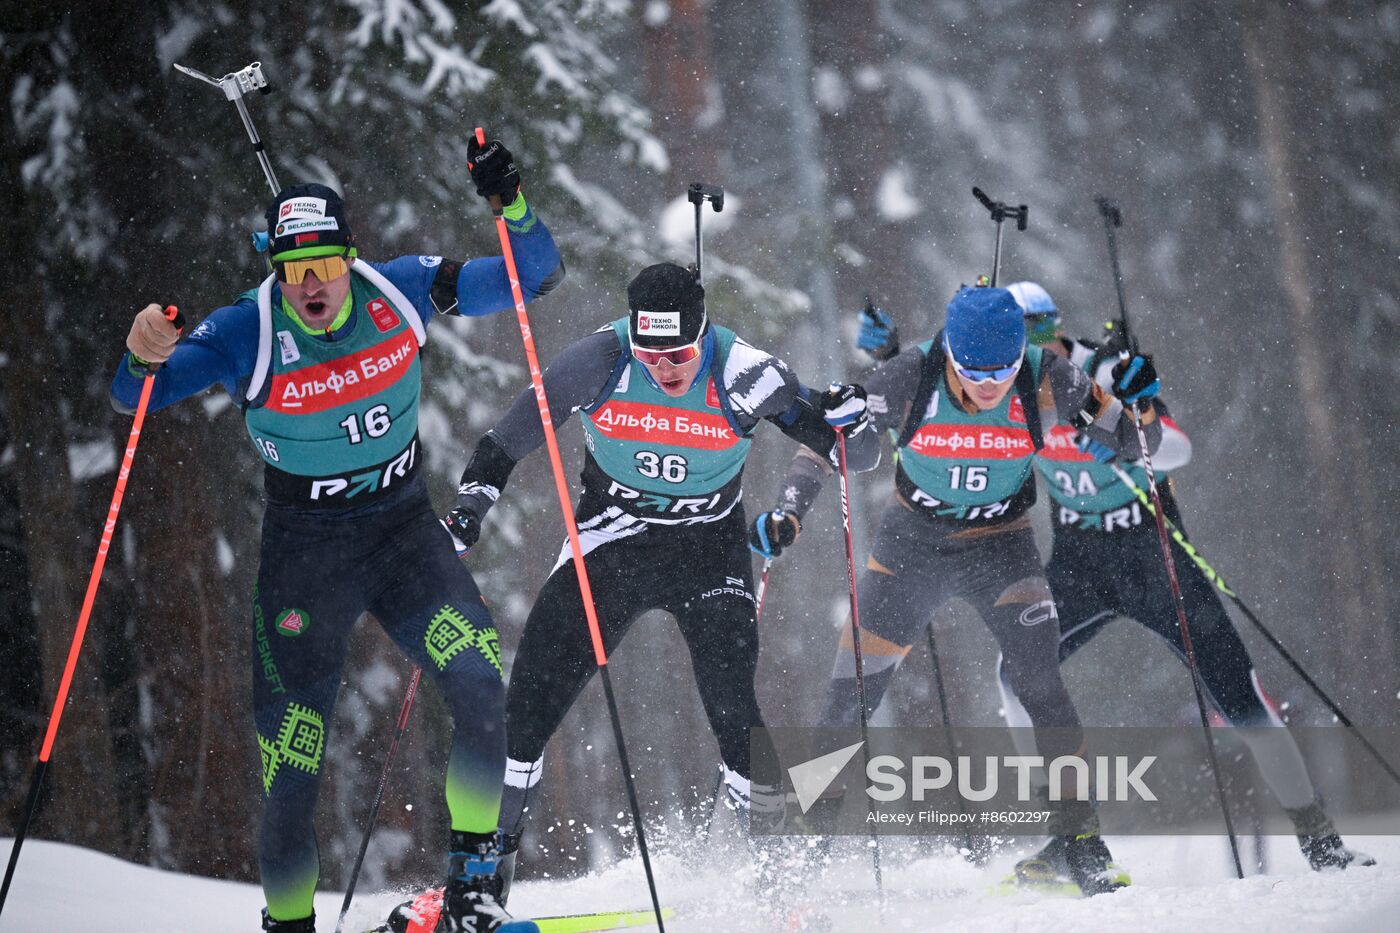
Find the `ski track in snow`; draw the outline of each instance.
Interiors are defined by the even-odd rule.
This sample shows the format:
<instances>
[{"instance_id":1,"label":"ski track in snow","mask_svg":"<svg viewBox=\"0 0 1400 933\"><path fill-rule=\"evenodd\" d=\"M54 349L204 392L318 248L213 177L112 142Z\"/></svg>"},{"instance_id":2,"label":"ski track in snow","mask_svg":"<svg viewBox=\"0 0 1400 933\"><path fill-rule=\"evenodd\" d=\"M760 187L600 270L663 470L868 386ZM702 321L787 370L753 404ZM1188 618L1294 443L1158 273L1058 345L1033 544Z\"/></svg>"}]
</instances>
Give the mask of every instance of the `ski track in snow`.
<instances>
[{"instance_id":1,"label":"ski track in snow","mask_svg":"<svg viewBox=\"0 0 1400 933\"><path fill-rule=\"evenodd\" d=\"M1211 837L1109 838L1116 857L1133 872L1133 888L1087 900L1030 895L1003 897L987 895L987 887L1001 879L1017 856L1008 850L980 870L951 855L919 856L913 839L885 837L882 844L887 905L882 923L876 909L869 858L850 840L800 901L830 918L832 931L971 931L975 933L1166 931L1261 933L1286 930L1367 933L1400 929L1400 837L1357 837L1347 842L1378 857L1379 867L1318 874L1309 871L1290 836L1266 839L1269 873L1233 880L1225 840ZM258 928L261 891L251 885L160 871L68 845L32 839L26 843L0 927L18 933L251 933ZM751 889L743 886L748 870L732 849L709 853L701 864L664 854L656 862L661 903L678 911L666 928L677 933L777 930L783 925L761 917ZM649 902L640 862L635 858L579 880L519 882L512 895L511 908L518 916L644 908ZM358 897L346 923L347 933L358 933L380 921L403 895L380 891ZM318 931L333 931L343 894L328 891L317 896ZM0 840L0 858L7 858L12 840ZM1252 841L1242 839L1242 855L1253 855Z\"/></svg>"}]
</instances>

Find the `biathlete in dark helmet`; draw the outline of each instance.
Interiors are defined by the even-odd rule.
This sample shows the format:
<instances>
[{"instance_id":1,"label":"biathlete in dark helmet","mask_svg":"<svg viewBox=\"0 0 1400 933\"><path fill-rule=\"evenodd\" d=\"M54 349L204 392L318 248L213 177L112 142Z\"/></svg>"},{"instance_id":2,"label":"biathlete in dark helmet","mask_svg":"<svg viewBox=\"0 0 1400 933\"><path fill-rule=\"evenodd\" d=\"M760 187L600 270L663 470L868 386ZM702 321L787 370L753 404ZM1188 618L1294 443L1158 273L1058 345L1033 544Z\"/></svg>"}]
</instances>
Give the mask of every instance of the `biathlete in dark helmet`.
<instances>
[{"instance_id":1,"label":"biathlete in dark helmet","mask_svg":"<svg viewBox=\"0 0 1400 933\"><path fill-rule=\"evenodd\" d=\"M753 684L759 647L748 530L740 495L743 469L758 425L767 420L813 453L809 463L833 463L837 429L846 430L851 470L868 470L878 465L879 441L866 426L864 391L849 385L818 393L807 390L785 363L708 318L703 289L692 271L666 262L643 269L628 286L629 313L562 350L543 375L552 419L559 425L577 411L583 424L586 454L577 509L578 529L605 647L612 652L637 617L656 608L673 615L685 640L703 705L719 746L728 793L735 806L758 816L781 813L780 790L751 782L750 728L763 726ZM508 756L501 824L505 837L517 846L541 772L545 745L596 669L572 554L566 542L530 613L513 663L507 696ZM545 442L536 400L527 387L499 423L481 439L462 478L457 507L445 520L462 542L471 546L517 463ZM656 567L684 557L684 573L660 572ZM778 533L795 536L795 520Z\"/></svg>"},{"instance_id":2,"label":"biathlete in dark helmet","mask_svg":"<svg viewBox=\"0 0 1400 933\"><path fill-rule=\"evenodd\" d=\"M1084 754L1080 720L1059 674L1057 610L1034 543L1027 511L1036 498L1031 465L1051 426L1070 424L1101 445L1137 457L1138 433L1127 405L1152 396L1159 382L1150 359L1138 358L1125 365L1111 395L1069 362L1028 343L1023 315L1012 294L1001 288L964 288L948 303L945 327L931 339L901 353L887 315L864 315L860 344L885 359L866 382L872 424L896 438L896 482L858 584L866 697L873 715L899 666L940 606L959 597L976 610L1004 652L1006 674L1022 696L1047 757ZM1075 882L1090 895L1124 885L1127 877L1112 864L1090 800L1065 800L1052 805L1051 832L1065 846ZM852 636L848 626L840 640L821 725L851 725L858 721ZM821 488L799 451L775 513L804 515ZM1142 419L1149 446L1161 439L1158 419L1150 410Z\"/></svg>"},{"instance_id":3,"label":"biathlete in dark helmet","mask_svg":"<svg viewBox=\"0 0 1400 933\"><path fill-rule=\"evenodd\" d=\"M1049 492L1053 534L1052 555L1046 571L1060 613L1060 663L1085 646L1115 618L1128 617L1160 637L1185 661L1185 654L1173 596L1166 577L1154 517L1135 492L1117 477L1114 466L1126 472L1139 490L1147 490L1148 480L1143 463L1123 458L1110 467L1108 452L1079 443L1073 427L1056 425L1046 435L1046 445L1035 458L1035 467ZM1236 727L1277 800L1292 818L1303 854L1314 869L1374 863L1374 859L1346 848L1324 811L1297 746L1262 686L1251 659L1214 586L1201 569L1178 551L1174 556L1196 661L1209 700L1229 724ZM1031 343L1072 363L1108 387L1118 348L1066 337L1059 311L1047 291L1035 282L1019 282L1008 287L1024 312ZM1162 425L1162 442L1152 459L1164 513L1178 529L1184 529L1168 473L1189 463L1192 446L1159 397L1152 400ZM1013 726L1031 725L1003 667L1000 683L1007 722Z\"/></svg>"},{"instance_id":4,"label":"biathlete in dark helmet","mask_svg":"<svg viewBox=\"0 0 1400 933\"><path fill-rule=\"evenodd\" d=\"M439 930L494 931L505 917L485 880L494 872L501 778L505 760L504 693L496 631L475 583L428 503L417 424L421 387L420 349L436 314L486 315L514 306L503 259L450 260L413 254L379 264L359 258L341 195L321 184L284 188L266 211L272 275L230 305L213 311L183 342L155 304L138 313L110 391L119 411L134 410L148 365L158 364L149 408L156 410L220 384L242 407L249 436L264 462L266 505L250 628L253 704L264 800L257 853L264 893L263 930L311 933L320 859L312 823L327 739L352 627L363 612L371 612L403 652L438 686L456 724L444 784L451 824L447 905ZM564 276L560 256L549 232L525 202L511 155L498 141L484 147L469 146L470 166L479 194L502 198L523 292L528 300L551 291Z\"/></svg>"}]
</instances>

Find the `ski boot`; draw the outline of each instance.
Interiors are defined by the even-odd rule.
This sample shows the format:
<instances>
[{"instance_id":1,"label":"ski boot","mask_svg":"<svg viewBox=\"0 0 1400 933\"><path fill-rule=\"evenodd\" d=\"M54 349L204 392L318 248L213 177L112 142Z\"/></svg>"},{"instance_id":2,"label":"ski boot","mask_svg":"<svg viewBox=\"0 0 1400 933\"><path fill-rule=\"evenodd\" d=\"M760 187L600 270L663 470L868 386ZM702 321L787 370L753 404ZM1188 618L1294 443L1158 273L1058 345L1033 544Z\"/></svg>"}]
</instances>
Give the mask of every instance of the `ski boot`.
<instances>
[{"instance_id":1,"label":"ski boot","mask_svg":"<svg viewBox=\"0 0 1400 933\"><path fill-rule=\"evenodd\" d=\"M499 833L473 834L453 831L451 835L449 873L443 896L443 907L434 933L492 933L511 919L501 902L504 880L499 873L501 847Z\"/></svg>"},{"instance_id":2,"label":"ski boot","mask_svg":"<svg viewBox=\"0 0 1400 933\"><path fill-rule=\"evenodd\" d=\"M315 933L315 917L314 910L310 917L296 920L286 921L275 920L270 917L267 908L263 908L261 918L261 930L267 933Z\"/></svg>"},{"instance_id":3,"label":"ski boot","mask_svg":"<svg viewBox=\"0 0 1400 933\"><path fill-rule=\"evenodd\" d=\"M1330 819L1322 809L1320 801L1316 801L1304 807L1286 810L1294 824L1301 851L1314 871L1332 868L1345 869L1353 865L1362 866L1372 866L1377 863L1372 856L1348 848L1342 841Z\"/></svg>"},{"instance_id":4,"label":"ski boot","mask_svg":"<svg viewBox=\"0 0 1400 933\"><path fill-rule=\"evenodd\" d=\"M1013 868L1013 874L1016 884L1027 887L1053 886L1063 884L1070 874L1066 854L1068 836L1054 836L1036 854L1018 861Z\"/></svg>"},{"instance_id":5,"label":"ski boot","mask_svg":"<svg viewBox=\"0 0 1400 933\"><path fill-rule=\"evenodd\" d=\"M1128 886L1131 880L1126 873L1112 862L1112 856L1096 829L1066 838L1064 855L1070 878L1077 884L1084 896L1092 896L1113 891Z\"/></svg>"}]
</instances>

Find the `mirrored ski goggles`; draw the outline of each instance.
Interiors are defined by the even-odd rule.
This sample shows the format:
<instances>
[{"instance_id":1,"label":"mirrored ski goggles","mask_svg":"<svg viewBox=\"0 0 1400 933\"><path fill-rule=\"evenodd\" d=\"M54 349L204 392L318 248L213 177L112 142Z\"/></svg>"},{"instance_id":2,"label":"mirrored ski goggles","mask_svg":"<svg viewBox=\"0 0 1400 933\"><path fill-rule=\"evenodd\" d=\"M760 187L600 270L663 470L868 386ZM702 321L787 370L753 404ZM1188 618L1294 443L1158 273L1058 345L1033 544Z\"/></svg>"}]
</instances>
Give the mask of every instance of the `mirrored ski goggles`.
<instances>
[{"instance_id":1,"label":"mirrored ski goggles","mask_svg":"<svg viewBox=\"0 0 1400 933\"><path fill-rule=\"evenodd\" d=\"M314 273L318 280L325 283L348 273L348 263L344 254L337 254L282 261L273 260L273 266L278 279L283 283L295 285L301 284L308 273Z\"/></svg>"},{"instance_id":2,"label":"mirrored ski goggles","mask_svg":"<svg viewBox=\"0 0 1400 933\"><path fill-rule=\"evenodd\" d=\"M1013 378L1019 370L1024 359L1025 352L1024 348L1013 365L989 368L967 368L962 366L950 352L949 357L952 361L956 373L963 379L970 383L979 384L990 382L1004 382Z\"/></svg>"},{"instance_id":3,"label":"mirrored ski goggles","mask_svg":"<svg viewBox=\"0 0 1400 933\"><path fill-rule=\"evenodd\" d=\"M658 349L650 349L633 344L632 353L638 360L645 364L655 366L665 361L675 366L679 366L694 360L701 355L701 339L693 343L678 347Z\"/></svg>"},{"instance_id":4,"label":"mirrored ski goggles","mask_svg":"<svg viewBox=\"0 0 1400 933\"><path fill-rule=\"evenodd\" d=\"M1046 312L1044 313L1027 313L1024 317L1028 339L1034 345L1041 346L1051 343L1056 337L1061 325L1061 320L1058 312Z\"/></svg>"}]
</instances>

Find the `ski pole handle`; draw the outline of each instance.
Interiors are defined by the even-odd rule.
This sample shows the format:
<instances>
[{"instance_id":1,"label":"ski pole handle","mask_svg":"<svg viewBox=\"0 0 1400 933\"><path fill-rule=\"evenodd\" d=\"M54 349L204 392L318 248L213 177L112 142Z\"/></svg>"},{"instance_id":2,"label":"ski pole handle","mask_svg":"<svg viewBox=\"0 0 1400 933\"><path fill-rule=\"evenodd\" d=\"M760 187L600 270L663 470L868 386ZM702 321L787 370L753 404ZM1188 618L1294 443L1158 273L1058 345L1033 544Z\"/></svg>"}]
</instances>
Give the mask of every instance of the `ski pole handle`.
<instances>
[{"instance_id":1,"label":"ski pole handle","mask_svg":"<svg viewBox=\"0 0 1400 933\"><path fill-rule=\"evenodd\" d=\"M165 318L174 324L178 338L183 332L186 322L184 316L175 305L167 305L163 312ZM154 362L146 365L147 378L153 377L164 363Z\"/></svg>"},{"instance_id":2,"label":"ski pole handle","mask_svg":"<svg viewBox=\"0 0 1400 933\"><path fill-rule=\"evenodd\" d=\"M490 209L493 215L498 217L503 215L503 208L502 199L497 195L490 195L487 199ZM487 144L483 128L479 126L475 128L475 137L478 145L483 147Z\"/></svg>"},{"instance_id":3,"label":"ski pole handle","mask_svg":"<svg viewBox=\"0 0 1400 933\"><path fill-rule=\"evenodd\" d=\"M876 307L871 296L867 295L865 298L865 304L863 310L864 316L870 321L875 324L879 324L879 319L876 313Z\"/></svg>"}]
</instances>

